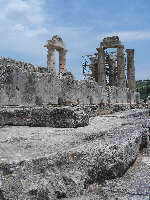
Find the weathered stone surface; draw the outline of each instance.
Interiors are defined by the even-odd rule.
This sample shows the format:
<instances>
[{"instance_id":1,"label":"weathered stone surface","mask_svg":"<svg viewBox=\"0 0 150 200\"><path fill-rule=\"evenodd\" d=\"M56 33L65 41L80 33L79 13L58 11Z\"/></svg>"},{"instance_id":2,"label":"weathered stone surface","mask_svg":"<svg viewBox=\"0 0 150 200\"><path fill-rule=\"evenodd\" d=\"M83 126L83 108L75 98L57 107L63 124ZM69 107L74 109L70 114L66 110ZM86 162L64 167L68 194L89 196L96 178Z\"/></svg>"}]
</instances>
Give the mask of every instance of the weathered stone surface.
<instances>
[{"instance_id":1,"label":"weathered stone surface","mask_svg":"<svg viewBox=\"0 0 150 200\"><path fill-rule=\"evenodd\" d=\"M99 53L94 53L94 55L89 55L85 56L85 62L83 62L83 73L85 77L89 77L95 80L99 85L104 87L107 86L115 86L119 87L124 88L128 87L131 90L136 91L135 69L134 66L134 49L126 49L127 57L127 61L126 63L126 58L124 50L124 46L121 43L118 36L111 36L113 37L108 37L104 38L102 42L100 43L100 47L96 48L98 52ZM113 51L114 52L108 52L107 49L110 48L117 48L117 52ZM92 73L89 74L89 71L85 68L89 67L89 69ZM84 72L87 70L87 73ZM127 72L126 74L126 70L127 68ZM126 76L127 73L127 78Z\"/></svg>"},{"instance_id":2,"label":"weathered stone surface","mask_svg":"<svg viewBox=\"0 0 150 200\"><path fill-rule=\"evenodd\" d=\"M46 47L48 49L47 62L48 71L53 74L56 75L56 68L55 64L56 66L55 55L55 51L56 49L59 53L59 72L62 73L67 72L66 61L66 55L67 51L66 46L63 41L61 37L57 35L56 35L52 37L52 40L48 40L48 43L43 47Z\"/></svg>"},{"instance_id":3,"label":"weathered stone surface","mask_svg":"<svg viewBox=\"0 0 150 200\"><path fill-rule=\"evenodd\" d=\"M146 102L148 106L149 109L150 107L150 96L147 97L147 102Z\"/></svg>"},{"instance_id":4,"label":"weathered stone surface","mask_svg":"<svg viewBox=\"0 0 150 200\"><path fill-rule=\"evenodd\" d=\"M105 61L105 53L103 47L100 46L100 48L97 48L98 52L98 71L97 69L98 73L98 81L99 85L105 87L106 85L106 76Z\"/></svg>"},{"instance_id":5,"label":"weathered stone surface","mask_svg":"<svg viewBox=\"0 0 150 200\"><path fill-rule=\"evenodd\" d=\"M42 106L44 107L38 106L34 107L20 106L6 106L0 107L0 126L10 125L17 126L28 126L57 127L66 128L87 126L89 123L89 118L91 117L95 117L101 115L107 115L116 112L124 111L137 108L144 108L137 105L132 106L128 104L110 104L104 105L106 104L94 105L80 105L64 106L65 104L69 104L69 102L62 102L64 101L60 102L60 106Z\"/></svg>"},{"instance_id":6,"label":"weathered stone surface","mask_svg":"<svg viewBox=\"0 0 150 200\"><path fill-rule=\"evenodd\" d=\"M126 174L123 177L115 179L105 181L105 183L98 185L99 184L94 184L90 185L88 189L83 193L85 194L79 197L70 198L70 200L122 200L149 200L150 194L150 189L149 191L150 183L150 150L149 152L150 146L148 146L148 148L143 151L139 153L138 157L135 162L130 168Z\"/></svg>"},{"instance_id":7,"label":"weathered stone surface","mask_svg":"<svg viewBox=\"0 0 150 200\"><path fill-rule=\"evenodd\" d=\"M6 125L25 126L47 127L70 128L74 128L78 127L87 126L89 122L89 115L85 114L83 110L77 111L70 107L42 107L32 107L14 108L8 107L10 108L1 108L0 111L0 125L2 126Z\"/></svg>"},{"instance_id":8,"label":"weathered stone surface","mask_svg":"<svg viewBox=\"0 0 150 200\"><path fill-rule=\"evenodd\" d=\"M124 47L125 46L121 45L117 47L117 60L118 60L117 64L118 72L118 80L117 85L118 87L122 87L125 88L126 86L126 81L125 72L125 68L124 53Z\"/></svg>"},{"instance_id":9,"label":"weathered stone surface","mask_svg":"<svg viewBox=\"0 0 150 200\"><path fill-rule=\"evenodd\" d=\"M127 73L128 83L128 87L130 90L134 90L135 92L136 88L136 83L135 74L134 59L134 49L126 49L127 57Z\"/></svg>"},{"instance_id":10,"label":"weathered stone surface","mask_svg":"<svg viewBox=\"0 0 150 200\"><path fill-rule=\"evenodd\" d=\"M135 104L137 100L136 98L137 94L136 92L131 92L128 88L106 87L102 87L98 85L95 81L85 80L74 80L73 76L68 73L65 73L59 76L54 76L50 73L46 72L47 70L44 68L36 67L30 64L19 62L1 57L0 62L0 105L22 105L57 104L60 97L64 103L69 102L73 104L78 104L82 105L91 104L124 103Z\"/></svg>"},{"instance_id":11,"label":"weathered stone surface","mask_svg":"<svg viewBox=\"0 0 150 200\"><path fill-rule=\"evenodd\" d=\"M121 43L118 36L111 36L113 37L108 37L104 38L102 43L101 43L104 48L116 48L121 45Z\"/></svg>"},{"instance_id":12,"label":"weathered stone surface","mask_svg":"<svg viewBox=\"0 0 150 200\"><path fill-rule=\"evenodd\" d=\"M30 126L46 126L60 128L74 128L87 126L89 122L89 118L88 115L83 112L76 112L75 110L68 108L55 108L49 109L46 108L42 109L33 109L31 113L31 117Z\"/></svg>"},{"instance_id":13,"label":"weathered stone surface","mask_svg":"<svg viewBox=\"0 0 150 200\"><path fill-rule=\"evenodd\" d=\"M90 124L86 127L82 127L75 129L70 128L66 129L35 127L17 127L19 126L4 127L0 128L0 160L1 188L6 199L12 198L15 199L36 199L41 192L45 194L46 198L53 199L77 197L86 192L90 186L96 183L102 184L106 180L122 176L136 159L140 149L143 144L143 140L149 140L149 133L150 121L148 118L149 114L149 110L131 110L129 111L114 113L112 115L95 117L90 119Z\"/></svg>"}]
</instances>

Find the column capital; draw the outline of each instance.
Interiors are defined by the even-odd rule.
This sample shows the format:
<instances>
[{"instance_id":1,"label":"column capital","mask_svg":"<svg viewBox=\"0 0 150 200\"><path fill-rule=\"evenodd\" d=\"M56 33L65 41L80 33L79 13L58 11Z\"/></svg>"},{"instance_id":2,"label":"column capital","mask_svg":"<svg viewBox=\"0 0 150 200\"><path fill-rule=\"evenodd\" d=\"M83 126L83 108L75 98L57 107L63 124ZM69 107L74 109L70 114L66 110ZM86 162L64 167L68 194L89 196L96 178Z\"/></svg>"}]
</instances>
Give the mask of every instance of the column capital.
<instances>
[{"instance_id":1,"label":"column capital","mask_svg":"<svg viewBox=\"0 0 150 200\"><path fill-rule=\"evenodd\" d=\"M48 49L56 50L54 49L56 49L55 46L54 46L51 44L47 44L43 46L46 47Z\"/></svg>"},{"instance_id":2,"label":"column capital","mask_svg":"<svg viewBox=\"0 0 150 200\"><path fill-rule=\"evenodd\" d=\"M58 52L65 53L69 52L68 51L67 49L61 49L59 50L58 51Z\"/></svg>"},{"instance_id":3,"label":"column capital","mask_svg":"<svg viewBox=\"0 0 150 200\"><path fill-rule=\"evenodd\" d=\"M126 49L126 53L134 53L135 50L133 49Z\"/></svg>"},{"instance_id":4,"label":"column capital","mask_svg":"<svg viewBox=\"0 0 150 200\"><path fill-rule=\"evenodd\" d=\"M124 45L118 45L117 49L124 49Z\"/></svg>"},{"instance_id":5,"label":"column capital","mask_svg":"<svg viewBox=\"0 0 150 200\"><path fill-rule=\"evenodd\" d=\"M104 49L101 47L95 49L99 52L98 53L104 52Z\"/></svg>"}]
</instances>

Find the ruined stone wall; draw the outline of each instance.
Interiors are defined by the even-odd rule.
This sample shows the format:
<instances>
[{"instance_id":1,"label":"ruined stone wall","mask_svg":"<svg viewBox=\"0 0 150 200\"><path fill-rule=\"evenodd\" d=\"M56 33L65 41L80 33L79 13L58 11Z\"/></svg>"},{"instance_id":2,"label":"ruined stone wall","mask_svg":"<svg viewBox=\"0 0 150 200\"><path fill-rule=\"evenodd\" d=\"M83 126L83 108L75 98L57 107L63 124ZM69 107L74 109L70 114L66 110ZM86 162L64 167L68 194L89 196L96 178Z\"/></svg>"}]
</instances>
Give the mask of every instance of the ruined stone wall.
<instances>
[{"instance_id":1,"label":"ruined stone wall","mask_svg":"<svg viewBox=\"0 0 150 200\"><path fill-rule=\"evenodd\" d=\"M48 73L46 68L38 67L31 64L18 61L1 57L0 58L0 105L22 105L57 104L61 102L71 103L78 104L101 104L113 103L111 104L120 103L136 103L136 97L137 93L133 92L130 92L128 88L104 87L99 86L96 82L88 80L74 80L72 75L68 73L65 75L54 76L53 74Z\"/></svg>"}]
</instances>

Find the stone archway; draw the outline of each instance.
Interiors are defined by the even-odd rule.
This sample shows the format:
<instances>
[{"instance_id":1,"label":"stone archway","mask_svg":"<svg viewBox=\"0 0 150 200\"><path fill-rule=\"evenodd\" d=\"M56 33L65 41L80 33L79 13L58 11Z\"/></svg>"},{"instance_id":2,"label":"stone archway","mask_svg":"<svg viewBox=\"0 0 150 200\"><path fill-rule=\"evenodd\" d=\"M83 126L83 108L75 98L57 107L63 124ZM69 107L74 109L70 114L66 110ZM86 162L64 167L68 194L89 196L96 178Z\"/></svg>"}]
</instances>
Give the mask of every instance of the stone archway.
<instances>
[{"instance_id":1,"label":"stone archway","mask_svg":"<svg viewBox=\"0 0 150 200\"><path fill-rule=\"evenodd\" d=\"M63 41L62 38L56 35L52 37L52 40L48 40L48 43L43 47L46 47L48 51L47 58L47 67L49 72L54 74L55 76L56 74L56 67L55 54L55 50L58 51L59 55L59 73L65 73L67 71L66 62L66 55L67 51L66 46Z\"/></svg>"}]
</instances>

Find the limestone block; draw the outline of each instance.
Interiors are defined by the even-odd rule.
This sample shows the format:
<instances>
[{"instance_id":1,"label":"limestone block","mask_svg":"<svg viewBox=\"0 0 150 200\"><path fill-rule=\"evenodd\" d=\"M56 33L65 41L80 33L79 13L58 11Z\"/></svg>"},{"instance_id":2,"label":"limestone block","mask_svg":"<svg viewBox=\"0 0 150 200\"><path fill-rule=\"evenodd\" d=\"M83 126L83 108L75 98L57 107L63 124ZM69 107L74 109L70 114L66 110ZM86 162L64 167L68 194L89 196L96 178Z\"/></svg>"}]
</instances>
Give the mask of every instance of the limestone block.
<instances>
[{"instance_id":1,"label":"limestone block","mask_svg":"<svg viewBox=\"0 0 150 200\"><path fill-rule=\"evenodd\" d=\"M87 126L89 122L89 115L85 114L83 110L77 111L71 108L67 107L61 107L63 108L57 107L53 107L55 108L49 107L35 107L29 108L31 107L25 108L17 108L13 107L15 108L6 108L0 109L0 126L8 125L23 126L45 127L66 128L75 128L85 126Z\"/></svg>"},{"instance_id":2,"label":"limestone block","mask_svg":"<svg viewBox=\"0 0 150 200\"><path fill-rule=\"evenodd\" d=\"M114 195L114 189L112 192L112 182L116 186L116 181L120 187L121 176L130 168L128 172L135 171L135 168L131 167L139 154L141 148L145 142L149 142L149 123L147 117L148 110L132 110L124 112L119 112L112 115L93 118L88 126L75 129L70 128L64 129L33 127L20 127L15 126L1 127L0 142L0 176L1 180L0 191L0 195L4 199L35 199L39 200L44 199L52 199L56 200L61 198L78 199L84 192L87 192L86 197L81 198L84 199L92 199L87 197L90 195L87 191L92 184L99 184L100 189L106 185L110 181L110 187L106 188L109 195L111 191ZM139 181L140 169L134 178ZM133 188L139 194L134 187L133 182L131 182L132 188L131 194L133 198ZM104 198L95 198L98 199L105 199L105 190L103 190L102 194ZM120 190L126 192L127 184L123 185L126 190ZM132 179L128 175L127 183ZM150 189L147 184L144 189ZM143 164L148 170L147 161L147 164ZM141 179L139 183L139 189L141 186ZM142 178L146 178L144 173ZM116 190L115 194L120 192ZM145 179L143 184L145 186ZM122 199L124 199L124 192Z\"/></svg>"}]
</instances>

